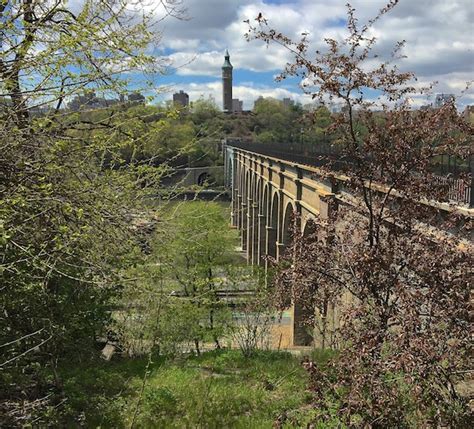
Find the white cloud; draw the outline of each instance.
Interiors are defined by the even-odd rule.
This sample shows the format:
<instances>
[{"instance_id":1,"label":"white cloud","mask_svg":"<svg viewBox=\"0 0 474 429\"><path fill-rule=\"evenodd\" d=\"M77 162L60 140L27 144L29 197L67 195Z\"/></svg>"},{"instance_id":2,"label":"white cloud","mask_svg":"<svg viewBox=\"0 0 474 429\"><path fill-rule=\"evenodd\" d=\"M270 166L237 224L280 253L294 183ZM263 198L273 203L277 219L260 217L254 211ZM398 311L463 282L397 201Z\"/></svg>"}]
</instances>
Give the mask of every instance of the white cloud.
<instances>
[{"instance_id":1,"label":"white cloud","mask_svg":"<svg viewBox=\"0 0 474 429\"><path fill-rule=\"evenodd\" d=\"M176 69L176 74L185 76L190 75L200 76L199 75L216 77L220 75L223 62L223 53L216 51L210 51L202 53L188 52L178 52L170 55L169 57L172 63L172 67Z\"/></svg>"},{"instance_id":2,"label":"white cloud","mask_svg":"<svg viewBox=\"0 0 474 429\"><path fill-rule=\"evenodd\" d=\"M177 76L206 76L219 77L225 48L229 49L236 74L242 69L258 72L269 72L277 74L291 58L290 53L282 47L257 41L247 42L244 36L249 26L242 21L249 19L251 23L255 23L254 19L261 11L269 21L271 27L297 40L303 31L309 31L313 49L324 47L324 37L342 39L347 34L343 24L346 18L345 0L293 0L270 5L263 0L184 0L189 20L181 21L173 20L165 22L163 30L163 42L166 47L175 51L170 57L174 64ZM439 82L434 92L451 92L458 94L465 88L465 84L474 74L474 27L474 8L472 0L402 0L395 8L376 23L371 33L378 39L377 52L382 58L388 56L398 40L407 40L403 53L408 57L398 62L402 70L415 72L421 83ZM378 10L386 5L387 0L352 0L360 26L376 15ZM234 88L235 94L244 100L248 109L250 97L261 95L257 91L271 91L275 94L276 89L244 85ZM198 89L190 88L191 93L208 90L220 101L220 84L217 80L214 84L200 85ZM463 105L470 99L471 95L465 95Z\"/></svg>"}]
</instances>

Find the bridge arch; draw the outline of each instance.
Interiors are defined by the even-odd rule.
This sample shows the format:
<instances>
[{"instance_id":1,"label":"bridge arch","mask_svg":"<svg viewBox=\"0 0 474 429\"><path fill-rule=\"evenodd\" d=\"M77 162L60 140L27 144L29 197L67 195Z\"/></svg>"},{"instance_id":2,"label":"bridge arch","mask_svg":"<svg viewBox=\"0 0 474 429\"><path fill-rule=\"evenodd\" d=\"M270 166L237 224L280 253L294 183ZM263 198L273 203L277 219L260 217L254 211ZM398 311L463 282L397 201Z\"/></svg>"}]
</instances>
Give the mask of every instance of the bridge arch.
<instances>
[{"instance_id":1,"label":"bridge arch","mask_svg":"<svg viewBox=\"0 0 474 429\"><path fill-rule=\"evenodd\" d=\"M261 181L262 195L261 204L259 204L259 258L258 263L263 266L265 263L265 259L267 255L267 250L268 232L267 230L269 214L269 184L262 179Z\"/></svg>"},{"instance_id":2,"label":"bridge arch","mask_svg":"<svg viewBox=\"0 0 474 429\"><path fill-rule=\"evenodd\" d=\"M260 258L260 237L262 232L261 223L261 213L263 193L262 187L263 181L261 177L257 175L256 178L256 190L254 202L254 241L253 248L254 250L252 260L254 264L259 264Z\"/></svg>"},{"instance_id":3,"label":"bridge arch","mask_svg":"<svg viewBox=\"0 0 474 429\"><path fill-rule=\"evenodd\" d=\"M239 166L237 160L234 161L234 154L229 158L229 163L231 171L229 175L230 179L230 188L232 193L231 210L231 225L234 227L238 227L238 209L239 211L238 202L238 197L239 189L238 182L239 174L238 170Z\"/></svg>"},{"instance_id":4,"label":"bridge arch","mask_svg":"<svg viewBox=\"0 0 474 429\"><path fill-rule=\"evenodd\" d=\"M203 172L198 176L197 181L198 186L202 186L207 185L205 184L211 185L215 183L215 180L210 173L206 172Z\"/></svg>"},{"instance_id":5,"label":"bridge arch","mask_svg":"<svg viewBox=\"0 0 474 429\"><path fill-rule=\"evenodd\" d=\"M243 174L243 187L241 209L241 240L242 250L245 251L247 250L248 236L248 199L250 184L250 170L245 171L245 174Z\"/></svg>"},{"instance_id":6,"label":"bridge arch","mask_svg":"<svg viewBox=\"0 0 474 429\"><path fill-rule=\"evenodd\" d=\"M294 220L295 212L295 206L290 200L286 205L282 222L282 228L281 243L285 248L290 245L291 242L292 224Z\"/></svg>"},{"instance_id":7,"label":"bridge arch","mask_svg":"<svg viewBox=\"0 0 474 429\"><path fill-rule=\"evenodd\" d=\"M279 193L275 190L272 194L272 198L270 208L270 212L269 221L267 229L267 234L268 238L267 249L268 256L277 259L277 239L279 219L279 208L280 202Z\"/></svg>"},{"instance_id":8,"label":"bridge arch","mask_svg":"<svg viewBox=\"0 0 474 429\"><path fill-rule=\"evenodd\" d=\"M312 216L307 216L307 217L303 219L301 233L304 238L312 236L316 232L317 228L316 223L316 219Z\"/></svg>"},{"instance_id":9,"label":"bridge arch","mask_svg":"<svg viewBox=\"0 0 474 429\"><path fill-rule=\"evenodd\" d=\"M255 263L254 257L255 253L256 241L255 237L256 231L255 225L256 215L257 193L256 189L257 185L257 175L253 170L250 176L248 204L248 220L247 253L247 258L249 263L251 264Z\"/></svg>"},{"instance_id":10,"label":"bridge arch","mask_svg":"<svg viewBox=\"0 0 474 429\"><path fill-rule=\"evenodd\" d=\"M241 161L239 159L238 164L238 176L237 181L238 191L237 208L236 206L237 216L237 221L236 223L239 230L242 231L242 205L244 196L245 178L245 172L244 167Z\"/></svg>"},{"instance_id":11,"label":"bridge arch","mask_svg":"<svg viewBox=\"0 0 474 429\"><path fill-rule=\"evenodd\" d=\"M294 298L293 303L293 344L297 346L307 346L314 345L316 340L317 342L318 346L325 348L324 338L322 342L317 334L315 336L318 327L318 332L321 331L320 326L312 326L308 325L308 320L315 320L317 325L320 325L323 319L321 313L309 303L309 300ZM301 239L312 241L317 239L315 234L317 230L315 219L312 215L302 218ZM324 317L327 315L324 312Z\"/></svg>"},{"instance_id":12,"label":"bridge arch","mask_svg":"<svg viewBox=\"0 0 474 429\"><path fill-rule=\"evenodd\" d=\"M262 264L268 267L266 256L278 260L284 248L291 243L292 219L295 209L301 216L301 224L298 229L299 236L310 235L313 229L309 218L317 213L324 218L329 214L329 203L333 185L312 170L306 171L305 167L273 158L262 156L248 149L234 148L234 164L227 162L227 168L233 168L235 177L234 184L236 191L232 195L237 199L235 207L237 226L241 233L242 249L250 265ZM301 314L307 309L305 305L288 296L288 302L291 306L292 320L292 329L286 329L287 341L291 344L307 345L312 339L302 323ZM317 333L313 338L316 343L318 338Z\"/></svg>"},{"instance_id":13,"label":"bridge arch","mask_svg":"<svg viewBox=\"0 0 474 429\"><path fill-rule=\"evenodd\" d=\"M230 170L227 174L227 178L226 176L227 182L227 186L229 186L232 190L235 186L235 177L236 179L235 165L233 153L232 155L229 159L229 168Z\"/></svg>"}]
</instances>

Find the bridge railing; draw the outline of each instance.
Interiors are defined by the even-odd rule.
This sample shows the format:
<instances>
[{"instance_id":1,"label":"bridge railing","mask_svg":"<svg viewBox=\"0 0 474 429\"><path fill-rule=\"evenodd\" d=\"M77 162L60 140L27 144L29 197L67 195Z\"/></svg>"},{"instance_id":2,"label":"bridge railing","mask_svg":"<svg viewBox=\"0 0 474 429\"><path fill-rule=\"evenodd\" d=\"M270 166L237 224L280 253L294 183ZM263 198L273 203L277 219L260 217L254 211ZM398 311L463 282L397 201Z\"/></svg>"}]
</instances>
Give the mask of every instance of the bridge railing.
<instances>
[{"instance_id":1,"label":"bridge railing","mask_svg":"<svg viewBox=\"0 0 474 429\"><path fill-rule=\"evenodd\" d=\"M345 154L328 140L324 140L317 144L307 144L295 142L287 144L276 143L268 144L257 143L250 140L234 139L226 139L225 144L229 146L292 162L315 167L320 167L330 164L331 169L338 171L347 170L356 161ZM470 207L474 207L474 160L470 156L466 161L447 155L439 155L431 169L433 173L430 179L434 186L446 189L447 200Z\"/></svg>"}]
</instances>

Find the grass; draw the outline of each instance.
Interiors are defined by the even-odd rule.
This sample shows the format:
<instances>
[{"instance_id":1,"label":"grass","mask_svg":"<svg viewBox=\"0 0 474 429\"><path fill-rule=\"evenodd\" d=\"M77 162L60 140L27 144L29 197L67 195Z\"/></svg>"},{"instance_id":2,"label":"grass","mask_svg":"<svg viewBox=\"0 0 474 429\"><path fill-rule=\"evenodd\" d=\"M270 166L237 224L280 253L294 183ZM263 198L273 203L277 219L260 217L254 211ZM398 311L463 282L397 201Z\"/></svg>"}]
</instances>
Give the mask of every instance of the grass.
<instances>
[{"instance_id":1,"label":"grass","mask_svg":"<svg viewBox=\"0 0 474 429\"><path fill-rule=\"evenodd\" d=\"M68 368L63 369L62 375L64 379L70 426L82 425L86 427L116 428L129 427L136 410L135 428L271 428L278 416L288 416L304 408L311 398L306 391L307 378L298 358L283 352L259 352L247 359L238 350L223 350L204 353L200 357L192 356L174 362L160 358L151 362L146 383L141 395L147 360L143 359L121 360L114 362L100 362L93 366Z\"/></svg>"}]
</instances>

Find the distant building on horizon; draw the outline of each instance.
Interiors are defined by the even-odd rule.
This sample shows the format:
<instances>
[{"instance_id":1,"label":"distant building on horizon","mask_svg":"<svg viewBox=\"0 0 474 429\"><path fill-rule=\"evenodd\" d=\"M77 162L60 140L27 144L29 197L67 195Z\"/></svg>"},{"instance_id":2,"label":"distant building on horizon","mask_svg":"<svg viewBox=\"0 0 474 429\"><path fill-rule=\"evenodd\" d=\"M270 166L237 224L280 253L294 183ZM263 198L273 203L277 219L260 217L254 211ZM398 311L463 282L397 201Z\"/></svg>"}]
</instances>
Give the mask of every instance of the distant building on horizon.
<instances>
[{"instance_id":1,"label":"distant building on horizon","mask_svg":"<svg viewBox=\"0 0 474 429\"><path fill-rule=\"evenodd\" d=\"M77 111L98 109L110 107L124 102L125 97L122 93L119 99L109 99L102 96L98 96L94 90L87 90L80 94L76 95L67 105L67 108L73 111ZM145 97L138 92L133 92L128 95L128 103L145 103ZM41 111L42 109L37 110Z\"/></svg>"},{"instance_id":2,"label":"distant building on horizon","mask_svg":"<svg viewBox=\"0 0 474 429\"><path fill-rule=\"evenodd\" d=\"M173 96L173 104L178 105L176 104L180 104L182 107L186 107L189 106L189 95L182 90L180 90L179 93L174 93Z\"/></svg>"},{"instance_id":3,"label":"distant building on horizon","mask_svg":"<svg viewBox=\"0 0 474 429\"><path fill-rule=\"evenodd\" d=\"M232 84L232 79L233 67L230 61L230 56L228 50L226 50L225 57L224 65L222 67L222 74L223 96L223 108L224 112L233 112Z\"/></svg>"},{"instance_id":4,"label":"distant building on horizon","mask_svg":"<svg viewBox=\"0 0 474 429\"><path fill-rule=\"evenodd\" d=\"M439 108L443 106L443 105L447 103L452 102L456 99L455 98L454 94L446 94L440 93L442 94L437 94L435 99L434 106L435 108Z\"/></svg>"},{"instance_id":5,"label":"distant building on horizon","mask_svg":"<svg viewBox=\"0 0 474 429\"><path fill-rule=\"evenodd\" d=\"M146 100L146 97L139 92L138 91L134 91L128 95L128 101L132 103L139 104L145 104Z\"/></svg>"},{"instance_id":6,"label":"distant building on horizon","mask_svg":"<svg viewBox=\"0 0 474 429\"><path fill-rule=\"evenodd\" d=\"M232 99L232 112L237 112L239 113L243 111L243 101L242 101L238 99Z\"/></svg>"}]
</instances>

